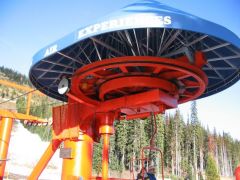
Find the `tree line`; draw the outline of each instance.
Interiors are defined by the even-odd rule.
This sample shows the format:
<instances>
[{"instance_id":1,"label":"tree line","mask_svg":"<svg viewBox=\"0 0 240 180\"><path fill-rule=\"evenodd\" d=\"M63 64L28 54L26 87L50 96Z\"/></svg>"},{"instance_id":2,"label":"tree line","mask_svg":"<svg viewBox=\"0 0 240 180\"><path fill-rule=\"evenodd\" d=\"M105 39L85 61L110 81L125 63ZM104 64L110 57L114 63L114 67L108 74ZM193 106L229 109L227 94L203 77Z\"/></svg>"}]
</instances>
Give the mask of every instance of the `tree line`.
<instances>
[{"instance_id":1,"label":"tree line","mask_svg":"<svg viewBox=\"0 0 240 180\"><path fill-rule=\"evenodd\" d=\"M176 110L175 114L159 115L157 118L157 133L155 145L163 151L164 157L164 171L165 175L174 179L188 179L192 180L205 179L211 179L215 180L220 179L220 176L233 176L234 170L240 162L240 141L234 139L227 133L218 134L215 129L212 133L208 128L203 127L197 116L197 111L196 102L193 100L191 107L191 115L187 121L184 121L179 110ZM151 118L143 120L123 121L115 121L115 127L116 133L111 137L110 164L110 169L120 172L129 171L131 158L140 159L140 151L142 147L149 145L152 132L152 127ZM93 167L96 172L99 173L101 169L101 151L102 145L97 143L94 146L94 152ZM136 171L137 171L141 165L139 160L133 163ZM159 170L161 165L160 161L156 162L156 159L153 163Z\"/></svg>"},{"instance_id":2,"label":"tree line","mask_svg":"<svg viewBox=\"0 0 240 180\"><path fill-rule=\"evenodd\" d=\"M57 104L60 102L58 101L48 97L42 97L33 94L31 102L30 114L38 117L48 119L52 117L52 106ZM27 96L21 96L24 92L20 90L9 87L3 86L5 85L0 85L0 98L11 99L16 102L16 109L9 109L14 111L16 111L15 110L20 113L26 113ZM20 73L11 69L7 68L3 66L0 66L0 78L6 79L8 80L16 83L22 85L33 87L27 76ZM50 141L52 136L52 132L51 127L33 126L28 126L24 124L24 127L28 129L29 131L33 133L38 134L43 141Z\"/></svg>"},{"instance_id":3,"label":"tree line","mask_svg":"<svg viewBox=\"0 0 240 180\"><path fill-rule=\"evenodd\" d=\"M5 66L0 66L0 73L1 73L11 81L15 82L22 85L27 85L31 87L33 87L27 76L20 73L16 71L9 68L3 67Z\"/></svg>"}]
</instances>

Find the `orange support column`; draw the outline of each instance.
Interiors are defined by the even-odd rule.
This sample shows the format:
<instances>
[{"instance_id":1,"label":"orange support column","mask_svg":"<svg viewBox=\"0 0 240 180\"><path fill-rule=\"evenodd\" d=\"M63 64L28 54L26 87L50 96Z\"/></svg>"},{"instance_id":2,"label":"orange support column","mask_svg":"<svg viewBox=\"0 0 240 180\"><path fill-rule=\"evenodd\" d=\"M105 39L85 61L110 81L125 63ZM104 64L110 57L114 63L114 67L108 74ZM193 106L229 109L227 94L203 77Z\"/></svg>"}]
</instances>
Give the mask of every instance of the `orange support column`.
<instances>
[{"instance_id":1,"label":"orange support column","mask_svg":"<svg viewBox=\"0 0 240 180\"><path fill-rule=\"evenodd\" d=\"M100 120L100 125L99 132L102 136L103 138L103 142L102 159L102 178L103 180L107 180L108 178L108 174L109 150L110 135L114 133L113 123L114 121L114 113L100 113L98 116L99 119L97 120Z\"/></svg>"},{"instance_id":2,"label":"orange support column","mask_svg":"<svg viewBox=\"0 0 240 180\"><path fill-rule=\"evenodd\" d=\"M10 139L13 122L13 119L9 118L6 118L2 117L0 121L0 179L3 179L6 163L8 150Z\"/></svg>"},{"instance_id":3,"label":"orange support column","mask_svg":"<svg viewBox=\"0 0 240 180\"><path fill-rule=\"evenodd\" d=\"M78 179L87 180L91 179L92 175L92 163L93 147L93 143L92 134L82 133L81 133L78 140L68 140L64 141L64 146L65 150L70 150L67 152L70 152L70 157L67 157L63 158L62 173L62 179L65 180L73 180Z\"/></svg>"},{"instance_id":4,"label":"orange support column","mask_svg":"<svg viewBox=\"0 0 240 180\"><path fill-rule=\"evenodd\" d=\"M34 168L32 172L28 178L29 180L38 179L38 178L41 174L44 169L49 161L52 157L59 146L61 142L62 141L52 141L49 145L48 147L37 164Z\"/></svg>"},{"instance_id":5,"label":"orange support column","mask_svg":"<svg viewBox=\"0 0 240 180\"><path fill-rule=\"evenodd\" d=\"M31 101L32 97L32 93L29 93L27 97L27 103L26 114L29 115L30 111Z\"/></svg>"},{"instance_id":6,"label":"orange support column","mask_svg":"<svg viewBox=\"0 0 240 180\"><path fill-rule=\"evenodd\" d=\"M102 159L102 179L104 180L108 178L108 169L109 153L109 145L110 135L108 134L104 134L102 135L103 137L103 144Z\"/></svg>"}]
</instances>

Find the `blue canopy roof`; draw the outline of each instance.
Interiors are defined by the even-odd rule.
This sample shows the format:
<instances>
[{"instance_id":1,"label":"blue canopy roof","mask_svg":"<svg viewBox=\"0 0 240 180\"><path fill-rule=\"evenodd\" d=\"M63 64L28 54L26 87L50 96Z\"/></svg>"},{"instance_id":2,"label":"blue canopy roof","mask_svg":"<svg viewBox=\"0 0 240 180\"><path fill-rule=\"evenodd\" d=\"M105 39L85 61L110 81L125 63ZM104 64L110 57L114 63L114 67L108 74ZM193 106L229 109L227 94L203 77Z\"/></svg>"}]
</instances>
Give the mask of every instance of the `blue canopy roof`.
<instances>
[{"instance_id":1,"label":"blue canopy roof","mask_svg":"<svg viewBox=\"0 0 240 180\"><path fill-rule=\"evenodd\" d=\"M207 63L203 68L209 79L209 83L207 89L200 98L214 94L223 90L235 83L240 78L239 74L240 70L240 39L233 33L229 30L219 25L165 5L157 1L151 0L143 0L127 6L114 13L75 31L55 42L37 52L33 58L33 64L30 70L29 76L34 86L44 93L54 98L65 101L68 99L63 95L59 95L57 89L58 84L62 76L70 77L77 69L85 65L96 61L113 57L146 55L151 56L167 57L174 58L183 55L187 55L191 60L192 54L196 51L200 51L204 52L207 59Z\"/></svg>"}]
</instances>

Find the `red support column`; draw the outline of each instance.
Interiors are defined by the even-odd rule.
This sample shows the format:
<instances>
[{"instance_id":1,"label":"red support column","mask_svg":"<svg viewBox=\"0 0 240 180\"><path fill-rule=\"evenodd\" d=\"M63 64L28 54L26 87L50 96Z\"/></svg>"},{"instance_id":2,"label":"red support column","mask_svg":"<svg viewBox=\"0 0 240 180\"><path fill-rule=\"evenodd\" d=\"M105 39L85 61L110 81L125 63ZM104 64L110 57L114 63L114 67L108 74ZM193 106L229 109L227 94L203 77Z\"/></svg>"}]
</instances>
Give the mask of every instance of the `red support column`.
<instances>
[{"instance_id":1,"label":"red support column","mask_svg":"<svg viewBox=\"0 0 240 180\"><path fill-rule=\"evenodd\" d=\"M71 157L65 158L63 159L62 172L62 178L63 180L74 179L81 179L85 180L91 179L92 175L92 164L93 148L93 144L92 133L81 133L78 139L79 140L68 140L64 141L64 148L69 148L71 153Z\"/></svg>"},{"instance_id":2,"label":"red support column","mask_svg":"<svg viewBox=\"0 0 240 180\"><path fill-rule=\"evenodd\" d=\"M48 163L49 161L52 157L59 146L61 142L62 141L52 141L49 145L48 147L37 164L34 168L32 172L28 178L30 180L34 179L38 179L44 169Z\"/></svg>"},{"instance_id":3,"label":"red support column","mask_svg":"<svg viewBox=\"0 0 240 180\"><path fill-rule=\"evenodd\" d=\"M235 176L236 180L240 180L240 165L236 168L235 172Z\"/></svg>"},{"instance_id":4,"label":"red support column","mask_svg":"<svg viewBox=\"0 0 240 180\"><path fill-rule=\"evenodd\" d=\"M6 163L8 150L11 134L12 127L13 123L13 119L9 118L4 118L4 117L0 119L0 179L3 179Z\"/></svg>"}]
</instances>

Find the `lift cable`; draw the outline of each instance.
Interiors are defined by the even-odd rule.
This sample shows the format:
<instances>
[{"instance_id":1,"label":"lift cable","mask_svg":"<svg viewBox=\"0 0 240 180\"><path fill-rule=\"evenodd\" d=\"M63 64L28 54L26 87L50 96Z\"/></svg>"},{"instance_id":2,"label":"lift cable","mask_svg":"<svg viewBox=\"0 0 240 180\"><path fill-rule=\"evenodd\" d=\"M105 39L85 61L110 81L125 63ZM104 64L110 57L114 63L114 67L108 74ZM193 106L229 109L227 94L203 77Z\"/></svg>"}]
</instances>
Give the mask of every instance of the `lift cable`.
<instances>
[{"instance_id":1,"label":"lift cable","mask_svg":"<svg viewBox=\"0 0 240 180\"><path fill-rule=\"evenodd\" d=\"M33 90L27 92L19 95L17 97L11 98L5 101L1 102L0 101L0 105L8 102L19 98L23 96L27 95L36 91L37 91L37 89L33 89Z\"/></svg>"},{"instance_id":2,"label":"lift cable","mask_svg":"<svg viewBox=\"0 0 240 180\"><path fill-rule=\"evenodd\" d=\"M24 107L20 107L22 108L4 108L2 109L12 111L15 110L25 110L28 108ZM54 103L45 104L46 106L50 106L62 104L62 102L52 102ZM35 107L40 107L43 105L34 105L30 107L30 109L37 108Z\"/></svg>"}]
</instances>

